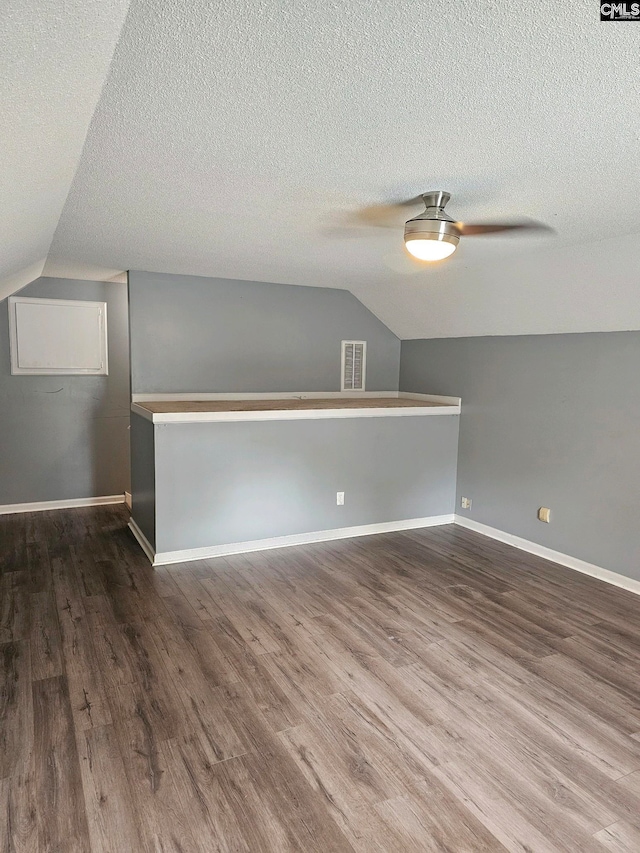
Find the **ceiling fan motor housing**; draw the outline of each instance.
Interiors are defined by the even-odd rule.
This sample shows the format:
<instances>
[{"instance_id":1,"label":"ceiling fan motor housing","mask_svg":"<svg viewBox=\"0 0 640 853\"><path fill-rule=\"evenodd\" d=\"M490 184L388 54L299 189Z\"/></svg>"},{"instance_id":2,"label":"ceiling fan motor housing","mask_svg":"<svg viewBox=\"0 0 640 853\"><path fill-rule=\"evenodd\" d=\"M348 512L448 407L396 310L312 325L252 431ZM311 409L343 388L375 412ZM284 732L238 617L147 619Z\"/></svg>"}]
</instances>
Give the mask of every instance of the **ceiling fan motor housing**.
<instances>
[{"instance_id":1,"label":"ceiling fan motor housing","mask_svg":"<svg viewBox=\"0 0 640 853\"><path fill-rule=\"evenodd\" d=\"M406 222L405 226L404 237L405 241L425 239L447 242L457 246L460 238L460 233L454 222L448 219L438 218L431 218L431 214L436 212L427 210L425 213Z\"/></svg>"},{"instance_id":2,"label":"ceiling fan motor housing","mask_svg":"<svg viewBox=\"0 0 640 853\"><path fill-rule=\"evenodd\" d=\"M431 240L450 243L456 248L459 242L460 232L452 218L443 210L450 198L450 194L444 191L432 191L421 195L426 208L425 211L405 223L404 239L406 243L412 240Z\"/></svg>"}]
</instances>

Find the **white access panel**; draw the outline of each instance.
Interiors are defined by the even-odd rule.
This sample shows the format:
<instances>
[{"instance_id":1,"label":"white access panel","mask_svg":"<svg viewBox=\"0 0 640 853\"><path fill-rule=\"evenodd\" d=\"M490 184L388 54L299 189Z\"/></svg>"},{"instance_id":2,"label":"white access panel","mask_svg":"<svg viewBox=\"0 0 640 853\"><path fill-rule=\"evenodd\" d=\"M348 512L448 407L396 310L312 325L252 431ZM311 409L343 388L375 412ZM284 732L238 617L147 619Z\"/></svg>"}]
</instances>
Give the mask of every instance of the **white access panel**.
<instances>
[{"instance_id":1,"label":"white access panel","mask_svg":"<svg viewBox=\"0 0 640 853\"><path fill-rule=\"evenodd\" d=\"M9 321L12 374L83 374L104 375L108 374L107 344L106 303L20 297L9 297Z\"/></svg>"}]
</instances>

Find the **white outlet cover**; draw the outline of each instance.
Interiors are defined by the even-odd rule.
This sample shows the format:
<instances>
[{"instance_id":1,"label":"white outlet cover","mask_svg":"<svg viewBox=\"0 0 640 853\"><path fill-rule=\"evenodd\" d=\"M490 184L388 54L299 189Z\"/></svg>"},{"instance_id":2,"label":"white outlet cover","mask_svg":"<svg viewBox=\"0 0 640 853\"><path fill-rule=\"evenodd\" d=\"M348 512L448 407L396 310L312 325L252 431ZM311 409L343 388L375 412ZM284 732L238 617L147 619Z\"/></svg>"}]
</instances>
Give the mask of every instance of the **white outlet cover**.
<instances>
[{"instance_id":1,"label":"white outlet cover","mask_svg":"<svg viewBox=\"0 0 640 853\"><path fill-rule=\"evenodd\" d=\"M344 505L345 499L345 493L343 492L337 492L336 495L336 501L337 505Z\"/></svg>"}]
</instances>

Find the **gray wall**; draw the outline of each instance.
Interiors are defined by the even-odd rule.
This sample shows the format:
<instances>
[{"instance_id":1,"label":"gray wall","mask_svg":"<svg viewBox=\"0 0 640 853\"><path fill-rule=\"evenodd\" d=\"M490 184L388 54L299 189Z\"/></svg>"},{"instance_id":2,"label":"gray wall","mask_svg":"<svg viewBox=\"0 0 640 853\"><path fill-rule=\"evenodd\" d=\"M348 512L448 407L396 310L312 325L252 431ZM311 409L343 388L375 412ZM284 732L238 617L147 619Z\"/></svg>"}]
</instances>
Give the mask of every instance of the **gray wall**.
<instances>
[{"instance_id":1,"label":"gray wall","mask_svg":"<svg viewBox=\"0 0 640 853\"><path fill-rule=\"evenodd\" d=\"M401 390L462 396L463 405L460 427L457 507L463 494L473 500L472 511L455 510L477 521L628 576L640 580L640 332L613 332L606 333L404 341L402 345ZM552 508L552 524L543 524L535 518L540 505Z\"/></svg>"},{"instance_id":2,"label":"gray wall","mask_svg":"<svg viewBox=\"0 0 640 853\"><path fill-rule=\"evenodd\" d=\"M344 290L130 271L129 278L132 375L133 393L325 391L340 391L340 342L344 339L367 340L367 390L397 390L401 343L395 335L351 294Z\"/></svg>"},{"instance_id":3,"label":"gray wall","mask_svg":"<svg viewBox=\"0 0 640 853\"><path fill-rule=\"evenodd\" d=\"M0 301L0 505L28 502L69 499L118 494L129 488L129 378L127 293L126 284L40 278L19 292L25 296L107 302L109 376L11 376L7 300Z\"/></svg>"},{"instance_id":4,"label":"gray wall","mask_svg":"<svg viewBox=\"0 0 640 853\"><path fill-rule=\"evenodd\" d=\"M131 429L130 433L131 449L131 479L132 515L141 530L151 545L155 547L156 535L155 494L155 457L154 426L152 422L134 413L131 413Z\"/></svg>"},{"instance_id":5,"label":"gray wall","mask_svg":"<svg viewBox=\"0 0 640 853\"><path fill-rule=\"evenodd\" d=\"M458 416L430 416L220 423L169 424L156 426L156 497L157 529L156 548L158 552L212 546L321 530L452 513L454 509ZM345 491L345 506L336 506L336 491Z\"/></svg>"}]
</instances>

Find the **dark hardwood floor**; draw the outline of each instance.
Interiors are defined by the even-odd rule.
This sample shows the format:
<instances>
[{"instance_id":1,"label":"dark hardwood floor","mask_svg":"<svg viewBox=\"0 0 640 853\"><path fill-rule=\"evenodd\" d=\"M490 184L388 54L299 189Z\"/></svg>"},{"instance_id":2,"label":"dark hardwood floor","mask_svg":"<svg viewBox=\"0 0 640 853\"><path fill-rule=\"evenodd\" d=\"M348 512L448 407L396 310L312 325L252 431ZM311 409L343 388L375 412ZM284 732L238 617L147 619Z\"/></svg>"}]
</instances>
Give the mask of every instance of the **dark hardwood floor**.
<instances>
[{"instance_id":1,"label":"dark hardwood floor","mask_svg":"<svg viewBox=\"0 0 640 853\"><path fill-rule=\"evenodd\" d=\"M122 506L0 517L0 850L4 853L108 853L222 851L453 851L640 851L640 598L453 526L369 537L152 569L128 531Z\"/></svg>"}]
</instances>

